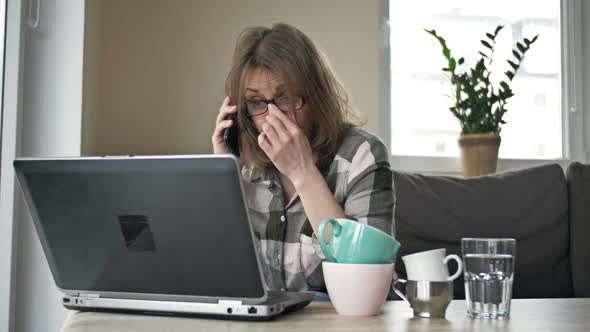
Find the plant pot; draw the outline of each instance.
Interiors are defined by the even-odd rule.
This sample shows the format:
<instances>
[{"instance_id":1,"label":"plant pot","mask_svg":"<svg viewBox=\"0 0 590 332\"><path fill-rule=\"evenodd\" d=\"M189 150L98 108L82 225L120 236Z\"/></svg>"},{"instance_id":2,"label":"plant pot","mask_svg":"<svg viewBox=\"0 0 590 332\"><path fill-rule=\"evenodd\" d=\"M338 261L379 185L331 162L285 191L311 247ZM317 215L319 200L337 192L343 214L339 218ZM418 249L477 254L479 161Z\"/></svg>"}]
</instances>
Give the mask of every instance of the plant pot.
<instances>
[{"instance_id":1,"label":"plant pot","mask_svg":"<svg viewBox=\"0 0 590 332\"><path fill-rule=\"evenodd\" d=\"M502 138L496 134L468 134L466 135L461 135L458 140L461 152L463 174L466 178L478 176L495 173L497 164L499 147Z\"/></svg>"}]
</instances>

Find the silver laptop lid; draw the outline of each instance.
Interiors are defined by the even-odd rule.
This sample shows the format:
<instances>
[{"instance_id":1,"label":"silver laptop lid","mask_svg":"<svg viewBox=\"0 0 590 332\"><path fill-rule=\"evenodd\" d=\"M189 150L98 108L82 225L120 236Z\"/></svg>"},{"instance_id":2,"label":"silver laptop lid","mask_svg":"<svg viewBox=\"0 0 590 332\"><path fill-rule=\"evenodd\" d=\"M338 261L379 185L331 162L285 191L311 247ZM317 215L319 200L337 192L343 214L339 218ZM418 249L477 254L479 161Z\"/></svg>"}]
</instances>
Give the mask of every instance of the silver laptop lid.
<instances>
[{"instance_id":1,"label":"silver laptop lid","mask_svg":"<svg viewBox=\"0 0 590 332\"><path fill-rule=\"evenodd\" d=\"M228 299L250 299L254 304L267 298L242 189L238 163L234 156L200 155L191 156L34 159L16 159L14 163L18 178L57 286L67 294L94 293L105 296L143 298L166 297L199 300Z\"/></svg>"}]
</instances>

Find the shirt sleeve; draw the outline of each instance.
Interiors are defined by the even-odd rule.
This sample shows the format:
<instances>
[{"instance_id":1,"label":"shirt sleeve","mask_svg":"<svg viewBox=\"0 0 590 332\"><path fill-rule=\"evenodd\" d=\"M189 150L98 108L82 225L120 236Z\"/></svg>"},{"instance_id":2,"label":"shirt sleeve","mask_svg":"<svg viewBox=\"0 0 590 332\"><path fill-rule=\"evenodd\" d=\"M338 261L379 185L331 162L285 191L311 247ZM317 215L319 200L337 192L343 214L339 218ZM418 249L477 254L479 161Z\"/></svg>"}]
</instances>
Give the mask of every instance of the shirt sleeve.
<instances>
[{"instance_id":1,"label":"shirt sleeve","mask_svg":"<svg viewBox=\"0 0 590 332\"><path fill-rule=\"evenodd\" d=\"M392 173L389 161L389 154L383 143L379 139L375 138L364 142L360 145L353 157L349 174L345 199L343 206L345 214L350 218L369 225L381 230L390 235L395 235L395 230L393 217L394 213L395 198Z\"/></svg>"},{"instance_id":2,"label":"shirt sleeve","mask_svg":"<svg viewBox=\"0 0 590 332\"><path fill-rule=\"evenodd\" d=\"M342 206L345 213L348 218L377 228L389 234L394 236L394 206L395 199L392 173L389 161L389 154L385 146L377 137L361 143L352 158L347 178L346 192ZM317 236L314 234L301 241L303 255L305 279L312 290L325 288L321 263L324 258Z\"/></svg>"}]
</instances>

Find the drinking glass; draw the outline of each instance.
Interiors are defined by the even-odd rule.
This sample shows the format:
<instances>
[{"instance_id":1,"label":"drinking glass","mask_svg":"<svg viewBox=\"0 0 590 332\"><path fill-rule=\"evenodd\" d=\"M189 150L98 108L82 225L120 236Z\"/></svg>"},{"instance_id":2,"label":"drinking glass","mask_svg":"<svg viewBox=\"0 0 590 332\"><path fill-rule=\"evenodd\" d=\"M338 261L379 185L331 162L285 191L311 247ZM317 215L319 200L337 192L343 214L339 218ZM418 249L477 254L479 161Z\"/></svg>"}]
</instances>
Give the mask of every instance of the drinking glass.
<instances>
[{"instance_id":1,"label":"drinking glass","mask_svg":"<svg viewBox=\"0 0 590 332\"><path fill-rule=\"evenodd\" d=\"M464 271L465 295L468 315L480 318L501 318L510 316L510 303L512 296L512 287L514 275L516 240L504 238L462 238L462 250Z\"/></svg>"}]
</instances>

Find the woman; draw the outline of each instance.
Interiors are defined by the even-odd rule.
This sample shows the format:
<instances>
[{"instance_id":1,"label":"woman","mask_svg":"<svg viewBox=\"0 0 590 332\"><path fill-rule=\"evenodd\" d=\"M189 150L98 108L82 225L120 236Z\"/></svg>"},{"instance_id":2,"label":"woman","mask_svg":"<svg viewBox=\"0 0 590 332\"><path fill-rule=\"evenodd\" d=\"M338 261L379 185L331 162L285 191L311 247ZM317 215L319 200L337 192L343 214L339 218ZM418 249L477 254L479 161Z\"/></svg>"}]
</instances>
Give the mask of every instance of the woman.
<instances>
[{"instance_id":1,"label":"woman","mask_svg":"<svg viewBox=\"0 0 590 332\"><path fill-rule=\"evenodd\" d=\"M294 27L284 24L276 24L271 28L257 27L244 30L238 39L231 69L226 81L226 97L220 109L212 138L214 153L230 153L223 139L225 129L235 125L239 126L239 148L244 188L260 255L268 285L272 289L281 289L293 291L325 289L321 267L322 255L317 239L318 226L324 218L347 218L376 227L390 234L393 232L393 215L394 197L387 149L379 139L349 122L351 114L346 93L310 39ZM236 114L236 120L227 119Z\"/></svg>"}]
</instances>

